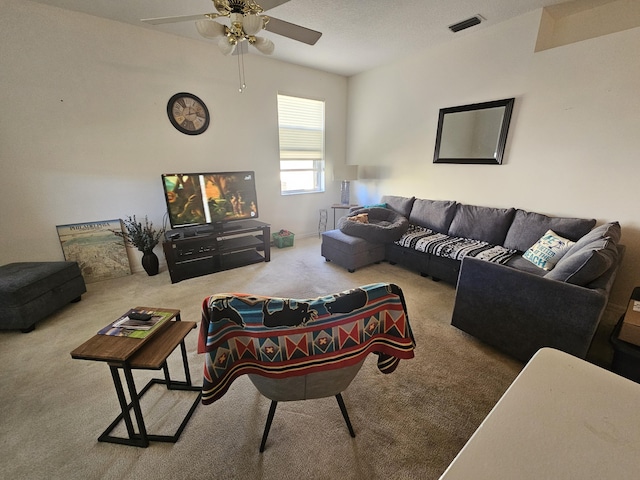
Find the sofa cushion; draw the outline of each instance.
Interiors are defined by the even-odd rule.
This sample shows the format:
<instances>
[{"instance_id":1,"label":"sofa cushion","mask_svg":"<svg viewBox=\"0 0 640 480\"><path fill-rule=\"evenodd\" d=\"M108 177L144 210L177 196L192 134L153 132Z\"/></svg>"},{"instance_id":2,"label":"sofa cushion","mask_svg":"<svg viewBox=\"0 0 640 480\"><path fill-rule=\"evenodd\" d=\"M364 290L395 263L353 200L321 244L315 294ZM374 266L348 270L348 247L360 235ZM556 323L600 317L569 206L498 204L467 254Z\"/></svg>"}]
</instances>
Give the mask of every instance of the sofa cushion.
<instances>
[{"instance_id":1,"label":"sofa cushion","mask_svg":"<svg viewBox=\"0 0 640 480\"><path fill-rule=\"evenodd\" d=\"M609 239L598 239L571 254L566 254L550 272L544 277L551 279L582 286L589 284L603 274L615 263L617 256L617 250L614 242Z\"/></svg>"},{"instance_id":2,"label":"sofa cushion","mask_svg":"<svg viewBox=\"0 0 640 480\"><path fill-rule=\"evenodd\" d=\"M405 217L408 218L410 214L415 198L416 197L406 197L398 196L386 195L381 198L381 203L386 203L388 208Z\"/></svg>"},{"instance_id":3,"label":"sofa cushion","mask_svg":"<svg viewBox=\"0 0 640 480\"><path fill-rule=\"evenodd\" d=\"M617 245L621 237L621 228L618 222L611 222L596 227L580 239L571 247L557 264L545 277L552 279L583 286L587 285L595 280L608 270L617 261L618 253Z\"/></svg>"},{"instance_id":4,"label":"sofa cushion","mask_svg":"<svg viewBox=\"0 0 640 480\"><path fill-rule=\"evenodd\" d=\"M512 268L529 273L532 273L538 276L543 276L548 272L535 265L529 261L524 259L521 254L515 254L507 261L506 265Z\"/></svg>"},{"instance_id":5,"label":"sofa cushion","mask_svg":"<svg viewBox=\"0 0 640 480\"><path fill-rule=\"evenodd\" d=\"M595 240L606 239L611 240L613 243L618 244L621 238L621 228L619 222L611 222L600 225L589 232L581 238L571 247L567 253L567 255L571 255L588 245L592 244Z\"/></svg>"},{"instance_id":6,"label":"sofa cushion","mask_svg":"<svg viewBox=\"0 0 640 480\"><path fill-rule=\"evenodd\" d=\"M444 233L448 232L452 221L456 211L456 201L450 201L431 200L421 199L415 199L409 217L409 222L412 224L422 226L438 232Z\"/></svg>"},{"instance_id":7,"label":"sofa cushion","mask_svg":"<svg viewBox=\"0 0 640 480\"><path fill-rule=\"evenodd\" d=\"M456 204L456 212L450 226L448 234L452 236L474 239L484 241L496 245L503 245L507 231L512 222L515 211L514 208L503 209L462 204Z\"/></svg>"},{"instance_id":8,"label":"sofa cushion","mask_svg":"<svg viewBox=\"0 0 640 480\"><path fill-rule=\"evenodd\" d=\"M570 248L575 243L563 237L558 235L552 230L548 230L536 243L523 254L523 258L529 261L535 265L547 271L551 270L555 265Z\"/></svg>"},{"instance_id":9,"label":"sofa cushion","mask_svg":"<svg viewBox=\"0 0 640 480\"><path fill-rule=\"evenodd\" d=\"M530 248L534 243L544 235L547 230L552 230L557 234L567 239L575 242L586 234L594 227L596 220L592 219L571 218L565 217L552 217L533 212L529 212L518 209L515 214L513 221L507 233L504 243L505 248L518 250L523 252Z\"/></svg>"}]
</instances>

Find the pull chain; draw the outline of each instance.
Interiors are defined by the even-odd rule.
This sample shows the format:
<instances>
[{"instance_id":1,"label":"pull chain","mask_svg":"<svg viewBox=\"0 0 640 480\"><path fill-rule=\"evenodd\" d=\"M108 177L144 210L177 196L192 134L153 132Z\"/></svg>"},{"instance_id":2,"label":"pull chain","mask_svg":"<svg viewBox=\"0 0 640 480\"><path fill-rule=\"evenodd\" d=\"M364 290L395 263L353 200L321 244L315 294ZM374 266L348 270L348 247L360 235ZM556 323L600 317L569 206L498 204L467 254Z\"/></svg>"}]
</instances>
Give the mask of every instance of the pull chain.
<instances>
[{"instance_id":1,"label":"pull chain","mask_svg":"<svg viewBox=\"0 0 640 480\"><path fill-rule=\"evenodd\" d=\"M240 87L239 88L239 92L242 93L246 87L244 66L243 51L240 44L238 47L240 47L240 51L238 55L238 65L239 83Z\"/></svg>"}]
</instances>

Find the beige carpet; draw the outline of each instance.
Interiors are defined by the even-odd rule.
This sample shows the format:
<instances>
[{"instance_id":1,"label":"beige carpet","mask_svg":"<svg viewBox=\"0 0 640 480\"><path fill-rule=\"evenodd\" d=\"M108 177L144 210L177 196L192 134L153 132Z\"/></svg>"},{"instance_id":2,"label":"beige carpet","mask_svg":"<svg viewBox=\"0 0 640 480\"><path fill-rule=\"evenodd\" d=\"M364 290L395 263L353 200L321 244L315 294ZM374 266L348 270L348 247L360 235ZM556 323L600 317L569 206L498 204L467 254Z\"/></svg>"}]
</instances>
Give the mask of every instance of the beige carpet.
<instances>
[{"instance_id":1,"label":"beige carpet","mask_svg":"<svg viewBox=\"0 0 640 480\"><path fill-rule=\"evenodd\" d=\"M437 479L522 368L522 364L498 353L449 325L455 288L386 263L363 268L352 274L321 257L318 238L296 239L295 247L272 251L272 261L172 284L166 270L151 278L143 274L91 284L81 302L70 305L40 324L30 333L0 331L0 477L10 479L319 479ZM375 356L369 356L357 378L343 394L357 437L351 439L334 398L279 404L264 454L257 452L270 401L260 396L245 376L238 380L221 400L209 406L199 405L177 444L153 443L146 449L97 442L97 438L120 411L108 367L103 363L70 359L70 352L127 309L137 305L180 308L183 320L199 321L202 299L213 293L238 292L297 297L313 297L379 281L394 282L403 288L417 344L415 359L402 361L396 372L385 376L376 369ZM158 385L146 396L143 404L149 433L170 433L193 398L192 393L168 392ZM203 357L196 353L196 330L186 337L191 374L195 382L201 383ZM168 360L173 377L182 379L180 357L176 352ZM162 372L135 371L138 388Z\"/></svg>"}]
</instances>

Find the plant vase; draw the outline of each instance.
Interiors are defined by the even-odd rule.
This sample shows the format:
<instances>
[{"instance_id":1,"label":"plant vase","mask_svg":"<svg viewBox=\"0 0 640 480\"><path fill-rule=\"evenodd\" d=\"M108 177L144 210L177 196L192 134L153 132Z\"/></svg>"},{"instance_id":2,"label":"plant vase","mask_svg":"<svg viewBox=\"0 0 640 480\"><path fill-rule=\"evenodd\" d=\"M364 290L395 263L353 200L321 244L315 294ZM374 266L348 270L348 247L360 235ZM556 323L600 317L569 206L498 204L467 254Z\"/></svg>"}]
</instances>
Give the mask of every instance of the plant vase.
<instances>
[{"instance_id":1,"label":"plant vase","mask_svg":"<svg viewBox=\"0 0 640 480\"><path fill-rule=\"evenodd\" d=\"M153 276L159 274L159 260L156 254L152 251L144 251L141 262L144 269L149 276Z\"/></svg>"}]
</instances>

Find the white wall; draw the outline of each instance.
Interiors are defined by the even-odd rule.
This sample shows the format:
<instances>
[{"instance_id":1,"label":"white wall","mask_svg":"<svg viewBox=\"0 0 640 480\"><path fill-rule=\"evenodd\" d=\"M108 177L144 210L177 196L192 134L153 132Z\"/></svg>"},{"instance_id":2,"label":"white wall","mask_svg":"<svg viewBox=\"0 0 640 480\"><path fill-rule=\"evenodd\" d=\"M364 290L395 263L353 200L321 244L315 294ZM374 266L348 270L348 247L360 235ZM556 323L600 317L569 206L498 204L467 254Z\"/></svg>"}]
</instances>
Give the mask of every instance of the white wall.
<instances>
[{"instance_id":1,"label":"white wall","mask_svg":"<svg viewBox=\"0 0 640 480\"><path fill-rule=\"evenodd\" d=\"M600 222L620 220L627 251L612 297L614 303L625 305L633 287L640 284L640 212L640 190L637 184L640 177L640 27L536 53L534 49L541 10L478 32L465 35L446 45L437 47L349 79L349 102L347 163L368 166L382 178L354 182L359 200L364 203L377 201L383 193L433 199L449 199L471 204L502 207L511 206L552 215L596 218ZM516 97L503 166L432 164L439 108Z\"/></svg>"},{"instance_id":2,"label":"white wall","mask_svg":"<svg viewBox=\"0 0 640 480\"><path fill-rule=\"evenodd\" d=\"M0 262L63 260L55 225L146 215L159 226L166 211L159 174L180 171L256 170L260 219L272 224L272 231L287 228L299 235L317 234L318 208L327 208L339 199L339 182L332 182L332 163L345 163L347 80L343 77L280 62L255 54L244 57L247 90L239 94L236 57L224 57L214 44L186 39L21 0L0 0L0 98L6 113L0 117L0 158L2 169L2 190ZM326 100L326 126L327 192L318 195L280 196L276 96L278 92ZM188 136L176 131L167 118L166 107L169 97L182 90L199 96L207 105L212 117L210 128L200 136Z\"/></svg>"},{"instance_id":3,"label":"white wall","mask_svg":"<svg viewBox=\"0 0 640 480\"><path fill-rule=\"evenodd\" d=\"M360 172L371 179L351 183L361 202L377 201L382 194L414 195L422 198L447 199L488 206L513 206L547 214L598 218L598 222L620 220L628 250L612 299L623 305L633 286L640 285L640 226L637 215L640 141L640 28L632 29L534 54L540 11L476 32L463 34L454 41L347 80L342 77L279 62L255 54L245 58L248 90L238 95L236 59L223 57L213 45L19 0L0 0L0 96L5 114L0 117L0 164L4 176L1 214L0 262L63 259L55 225L120 218L129 214L146 215L159 225L165 212L159 175L165 171L255 169L262 219L271 223L274 230L286 227L299 235L315 234L319 208L326 208L339 198L339 182L332 182L332 163L361 164ZM278 192L276 92L326 99L327 193L283 198ZM439 108L511 97L517 97L504 162L502 166L434 165L432 161ZM171 126L164 111L171 95L180 91L195 93L206 102L213 117L209 130L200 136L184 136Z\"/></svg>"}]
</instances>

